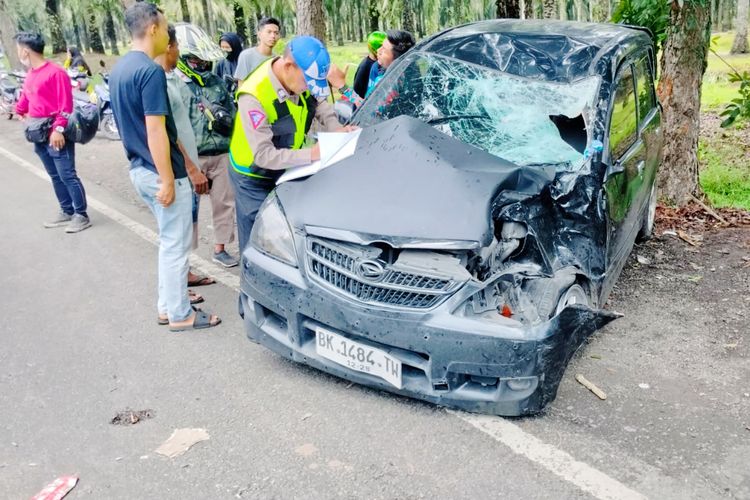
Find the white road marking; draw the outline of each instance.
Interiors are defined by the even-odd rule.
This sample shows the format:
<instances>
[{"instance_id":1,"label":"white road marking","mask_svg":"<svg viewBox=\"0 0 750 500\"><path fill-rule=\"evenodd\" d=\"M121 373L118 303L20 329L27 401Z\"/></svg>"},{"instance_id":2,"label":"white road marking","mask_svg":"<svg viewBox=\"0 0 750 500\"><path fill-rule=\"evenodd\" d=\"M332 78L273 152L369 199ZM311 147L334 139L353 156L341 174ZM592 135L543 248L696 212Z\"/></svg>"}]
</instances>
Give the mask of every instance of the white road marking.
<instances>
[{"instance_id":1,"label":"white road marking","mask_svg":"<svg viewBox=\"0 0 750 500\"><path fill-rule=\"evenodd\" d=\"M448 409L449 413L466 422L508 447L515 453L543 467L557 476L599 499L605 500L641 500L647 497L629 488L617 480L586 464L577 460L569 454L534 437L509 420L494 416L471 414Z\"/></svg>"},{"instance_id":2,"label":"white road marking","mask_svg":"<svg viewBox=\"0 0 750 500\"><path fill-rule=\"evenodd\" d=\"M448 413L468 423L509 448L515 453L535 463L594 497L603 500L643 500L645 496L629 488L617 480L586 464L576 460L571 455L548 444L529 434L511 421L498 417L470 414L448 409ZM87 196L88 204L96 210L155 246L159 244L158 235L152 230L91 196ZM190 260L192 266L201 273L210 274L220 283L234 290L240 291L237 277L214 264L192 253ZM47 182L51 182L45 171L0 146L0 153L20 167Z\"/></svg>"},{"instance_id":3,"label":"white road marking","mask_svg":"<svg viewBox=\"0 0 750 500\"><path fill-rule=\"evenodd\" d=\"M158 234L149 228L87 194L87 202L89 206L131 231L148 242L158 247L159 243ZM239 293L239 278L215 264L191 252L190 259L190 264L198 273L210 275L218 282ZM45 171L4 148L0 146L0 153L20 167L43 180L51 184L50 178Z\"/></svg>"}]
</instances>

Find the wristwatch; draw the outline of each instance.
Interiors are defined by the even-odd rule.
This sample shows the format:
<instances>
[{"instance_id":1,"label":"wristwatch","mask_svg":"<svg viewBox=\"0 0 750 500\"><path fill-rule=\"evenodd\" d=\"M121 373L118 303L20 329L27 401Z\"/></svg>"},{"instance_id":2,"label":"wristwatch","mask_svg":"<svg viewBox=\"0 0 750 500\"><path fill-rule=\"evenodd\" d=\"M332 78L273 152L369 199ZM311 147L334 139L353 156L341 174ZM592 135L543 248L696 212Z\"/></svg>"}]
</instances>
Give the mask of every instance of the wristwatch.
<instances>
[{"instance_id":1,"label":"wristwatch","mask_svg":"<svg viewBox=\"0 0 750 500\"><path fill-rule=\"evenodd\" d=\"M54 130L59 133L61 133L61 134L65 132L65 128L61 126L57 125Z\"/></svg>"}]
</instances>

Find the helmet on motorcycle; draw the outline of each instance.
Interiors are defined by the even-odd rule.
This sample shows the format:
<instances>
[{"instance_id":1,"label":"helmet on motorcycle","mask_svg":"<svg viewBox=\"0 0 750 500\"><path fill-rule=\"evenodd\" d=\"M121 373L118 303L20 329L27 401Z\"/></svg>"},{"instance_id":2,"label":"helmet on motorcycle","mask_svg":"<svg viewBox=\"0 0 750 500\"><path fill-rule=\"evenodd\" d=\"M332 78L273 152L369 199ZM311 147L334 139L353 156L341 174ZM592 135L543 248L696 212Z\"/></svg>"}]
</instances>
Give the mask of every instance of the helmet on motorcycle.
<instances>
[{"instance_id":1,"label":"helmet on motorcycle","mask_svg":"<svg viewBox=\"0 0 750 500\"><path fill-rule=\"evenodd\" d=\"M226 56L217 43L199 27L189 23L177 23L174 25L181 56L186 57L194 56L194 58L209 62L217 62Z\"/></svg>"}]
</instances>

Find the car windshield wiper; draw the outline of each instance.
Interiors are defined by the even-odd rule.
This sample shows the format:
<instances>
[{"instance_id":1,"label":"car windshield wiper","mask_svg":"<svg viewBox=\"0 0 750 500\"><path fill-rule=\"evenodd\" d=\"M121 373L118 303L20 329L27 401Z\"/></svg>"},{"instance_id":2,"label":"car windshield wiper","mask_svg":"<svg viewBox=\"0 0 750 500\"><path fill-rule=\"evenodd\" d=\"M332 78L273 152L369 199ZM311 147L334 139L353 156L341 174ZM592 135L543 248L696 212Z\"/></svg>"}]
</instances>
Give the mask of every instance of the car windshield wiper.
<instances>
[{"instance_id":1,"label":"car windshield wiper","mask_svg":"<svg viewBox=\"0 0 750 500\"><path fill-rule=\"evenodd\" d=\"M426 123L430 125L440 124L445 123L451 121L462 119L490 119L487 115L467 115L451 115L433 118L428 120Z\"/></svg>"}]
</instances>

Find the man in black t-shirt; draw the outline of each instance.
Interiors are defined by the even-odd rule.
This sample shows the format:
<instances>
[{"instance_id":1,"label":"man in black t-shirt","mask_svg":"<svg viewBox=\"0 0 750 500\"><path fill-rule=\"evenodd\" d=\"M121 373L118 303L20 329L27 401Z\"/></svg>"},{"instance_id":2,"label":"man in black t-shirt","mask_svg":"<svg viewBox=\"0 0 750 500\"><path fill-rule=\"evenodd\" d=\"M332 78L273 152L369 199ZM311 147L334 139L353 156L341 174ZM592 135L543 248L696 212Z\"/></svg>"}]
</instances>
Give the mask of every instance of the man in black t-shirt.
<instances>
[{"instance_id":1,"label":"man in black t-shirt","mask_svg":"<svg viewBox=\"0 0 750 500\"><path fill-rule=\"evenodd\" d=\"M185 162L177 144L177 134L168 99L165 72L152 60L165 52L168 44L167 19L153 3L137 2L125 12L125 21L133 40L132 50L121 58L113 70L109 81L112 109L130 165L130 178L137 192L155 215L160 235L159 257L158 302L159 324L169 324L171 331L206 328L219 325L219 318L191 308L187 290L188 259L192 240L192 187L186 173Z\"/></svg>"}]
</instances>

